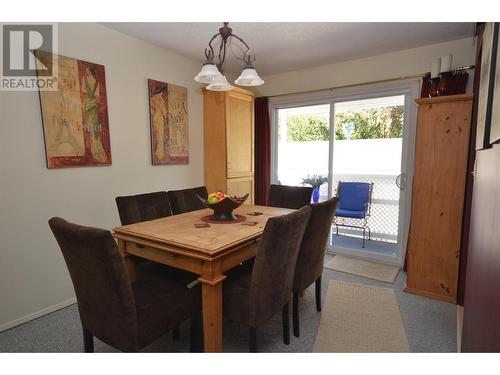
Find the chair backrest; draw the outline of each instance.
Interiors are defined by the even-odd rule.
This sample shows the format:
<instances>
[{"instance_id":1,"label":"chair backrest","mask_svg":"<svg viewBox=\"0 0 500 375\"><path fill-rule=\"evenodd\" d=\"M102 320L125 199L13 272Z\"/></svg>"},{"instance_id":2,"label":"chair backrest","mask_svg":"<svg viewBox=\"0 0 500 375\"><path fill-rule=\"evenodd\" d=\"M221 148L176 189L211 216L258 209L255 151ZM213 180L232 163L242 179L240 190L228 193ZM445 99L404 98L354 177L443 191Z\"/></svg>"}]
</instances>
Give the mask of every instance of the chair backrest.
<instances>
[{"instance_id":1,"label":"chair backrest","mask_svg":"<svg viewBox=\"0 0 500 375\"><path fill-rule=\"evenodd\" d=\"M328 200L317 204L309 204L312 210L303 238L300 248L296 266L293 287L293 292L300 292L304 290L320 277L323 271L324 260L328 238L331 230L332 222L338 203L338 198L332 198Z\"/></svg>"},{"instance_id":2,"label":"chair backrest","mask_svg":"<svg viewBox=\"0 0 500 375\"><path fill-rule=\"evenodd\" d=\"M60 218L55 217L49 220L49 224L62 252L72 280L78 304L82 324L96 337L110 345L124 351L135 350L137 346L137 321L134 297L130 282L125 270L124 264L116 244L110 232L105 230L77 225Z\"/></svg>"},{"instance_id":3,"label":"chair backrest","mask_svg":"<svg viewBox=\"0 0 500 375\"><path fill-rule=\"evenodd\" d=\"M310 207L306 206L298 210L286 215L270 218L267 222L257 251L252 274L250 289L250 325L256 327L268 320L276 313L290 300L295 267L300 245L311 211Z\"/></svg>"},{"instance_id":4,"label":"chair backrest","mask_svg":"<svg viewBox=\"0 0 500 375\"><path fill-rule=\"evenodd\" d=\"M270 186L269 198L268 201L268 206L287 208L294 209L298 209L309 204L311 201L311 196L313 191L312 187L289 186L285 185L274 185L274 184Z\"/></svg>"},{"instance_id":5,"label":"chair backrest","mask_svg":"<svg viewBox=\"0 0 500 375\"><path fill-rule=\"evenodd\" d=\"M371 199L371 194L372 184L363 182L345 182L339 181L337 195L339 199L339 208L347 210L358 211L365 211Z\"/></svg>"},{"instance_id":6,"label":"chair backrest","mask_svg":"<svg viewBox=\"0 0 500 375\"><path fill-rule=\"evenodd\" d=\"M157 219L162 217L171 216L172 212L166 190L155 192L135 195L118 197L115 199L119 213L120 219L122 225L127 225L145 221Z\"/></svg>"},{"instance_id":7,"label":"chair backrest","mask_svg":"<svg viewBox=\"0 0 500 375\"><path fill-rule=\"evenodd\" d=\"M198 210L205 208L196 195L198 195L202 198L206 199L208 198L208 194L206 186L200 186L198 187L172 191L168 191L168 196L172 209L173 214L175 215L193 211Z\"/></svg>"}]
</instances>

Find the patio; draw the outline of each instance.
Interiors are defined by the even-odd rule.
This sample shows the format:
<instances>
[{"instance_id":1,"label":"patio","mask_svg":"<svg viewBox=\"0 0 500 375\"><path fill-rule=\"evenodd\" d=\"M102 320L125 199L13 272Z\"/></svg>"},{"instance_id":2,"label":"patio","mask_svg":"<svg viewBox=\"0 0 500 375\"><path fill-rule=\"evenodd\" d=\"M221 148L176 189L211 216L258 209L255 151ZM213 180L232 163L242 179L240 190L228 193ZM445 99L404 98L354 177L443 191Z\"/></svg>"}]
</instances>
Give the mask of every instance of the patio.
<instances>
[{"instance_id":1,"label":"patio","mask_svg":"<svg viewBox=\"0 0 500 375\"><path fill-rule=\"evenodd\" d=\"M334 227L332 228L331 239L331 246L330 248L332 252L342 252L342 250L352 252L352 250L358 250L360 251L374 253L378 255L392 257L396 256L396 243L382 241L373 239L365 241L365 248L362 248L362 238L349 235L343 235L341 228L339 231L340 235L336 235Z\"/></svg>"}]
</instances>

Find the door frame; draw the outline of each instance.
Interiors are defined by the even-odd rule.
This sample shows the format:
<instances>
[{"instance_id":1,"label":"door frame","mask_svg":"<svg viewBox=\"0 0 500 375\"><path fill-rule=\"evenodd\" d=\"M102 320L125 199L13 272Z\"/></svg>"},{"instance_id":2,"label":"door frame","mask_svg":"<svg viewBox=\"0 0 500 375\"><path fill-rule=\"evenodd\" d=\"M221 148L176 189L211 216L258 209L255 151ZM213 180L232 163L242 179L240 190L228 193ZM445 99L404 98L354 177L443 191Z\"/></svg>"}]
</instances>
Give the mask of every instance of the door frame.
<instances>
[{"instance_id":1,"label":"door frame","mask_svg":"<svg viewBox=\"0 0 500 375\"><path fill-rule=\"evenodd\" d=\"M414 156L416 139L417 107L414 100L419 97L420 79L408 79L382 83L356 86L310 93L272 97L269 101L269 108L271 128L271 183L277 183L278 151L278 110L281 109L324 104L330 104L330 115L329 130L330 134L329 151L329 196L332 196L333 189L332 182L333 175L332 171L334 144L333 138L334 133L335 109L335 103L367 99L385 96L405 95L405 114L404 118L401 165L401 172L406 174L404 190L400 192L398 234L398 244L395 257L382 255L360 250L350 250L348 255L402 266L405 259L411 213L412 184L414 169ZM341 251L337 253L346 253Z\"/></svg>"}]
</instances>

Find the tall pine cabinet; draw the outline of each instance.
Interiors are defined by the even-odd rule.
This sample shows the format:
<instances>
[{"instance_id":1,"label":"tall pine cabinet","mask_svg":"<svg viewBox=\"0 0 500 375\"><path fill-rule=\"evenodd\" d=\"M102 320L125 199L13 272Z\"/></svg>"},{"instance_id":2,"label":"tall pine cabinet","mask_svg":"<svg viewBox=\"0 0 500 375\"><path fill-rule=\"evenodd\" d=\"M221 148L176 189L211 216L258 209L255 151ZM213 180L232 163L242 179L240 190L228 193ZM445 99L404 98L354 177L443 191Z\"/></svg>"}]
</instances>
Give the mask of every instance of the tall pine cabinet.
<instances>
[{"instance_id":1,"label":"tall pine cabinet","mask_svg":"<svg viewBox=\"0 0 500 375\"><path fill-rule=\"evenodd\" d=\"M203 89L204 101L204 134L205 184L209 192L223 191L230 195L236 195L240 196L249 193L250 195L246 203L253 204L254 200L254 93L243 89L235 88L230 91L220 92Z\"/></svg>"},{"instance_id":2,"label":"tall pine cabinet","mask_svg":"<svg viewBox=\"0 0 500 375\"><path fill-rule=\"evenodd\" d=\"M410 230L407 248L407 285L404 291L454 303L456 303L463 213L472 109L473 94L417 99L418 109L418 116L412 198L412 208Z\"/></svg>"}]
</instances>

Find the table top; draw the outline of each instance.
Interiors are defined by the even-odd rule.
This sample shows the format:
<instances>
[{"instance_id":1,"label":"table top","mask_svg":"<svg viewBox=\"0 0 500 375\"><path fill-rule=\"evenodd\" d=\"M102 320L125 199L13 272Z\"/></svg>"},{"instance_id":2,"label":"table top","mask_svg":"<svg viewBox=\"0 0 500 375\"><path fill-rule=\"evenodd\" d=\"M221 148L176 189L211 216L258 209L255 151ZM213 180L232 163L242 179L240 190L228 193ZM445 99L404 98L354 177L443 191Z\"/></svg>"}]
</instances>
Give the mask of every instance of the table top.
<instances>
[{"instance_id":1,"label":"table top","mask_svg":"<svg viewBox=\"0 0 500 375\"><path fill-rule=\"evenodd\" d=\"M213 256L258 238L262 235L266 223L269 218L287 214L295 210L289 209L265 206L243 205L235 210L234 213L246 216L246 221L237 223L224 223L218 224L210 223L208 227L198 228L194 225L203 223L201 218L214 212L209 209L204 209L144 222L118 227L113 230L115 237L129 240L140 239L150 242L180 249L185 249L206 255ZM258 216L250 215L254 212L262 213ZM254 226L247 225L250 222L257 222Z\"/></svg>"}]
</instances>

